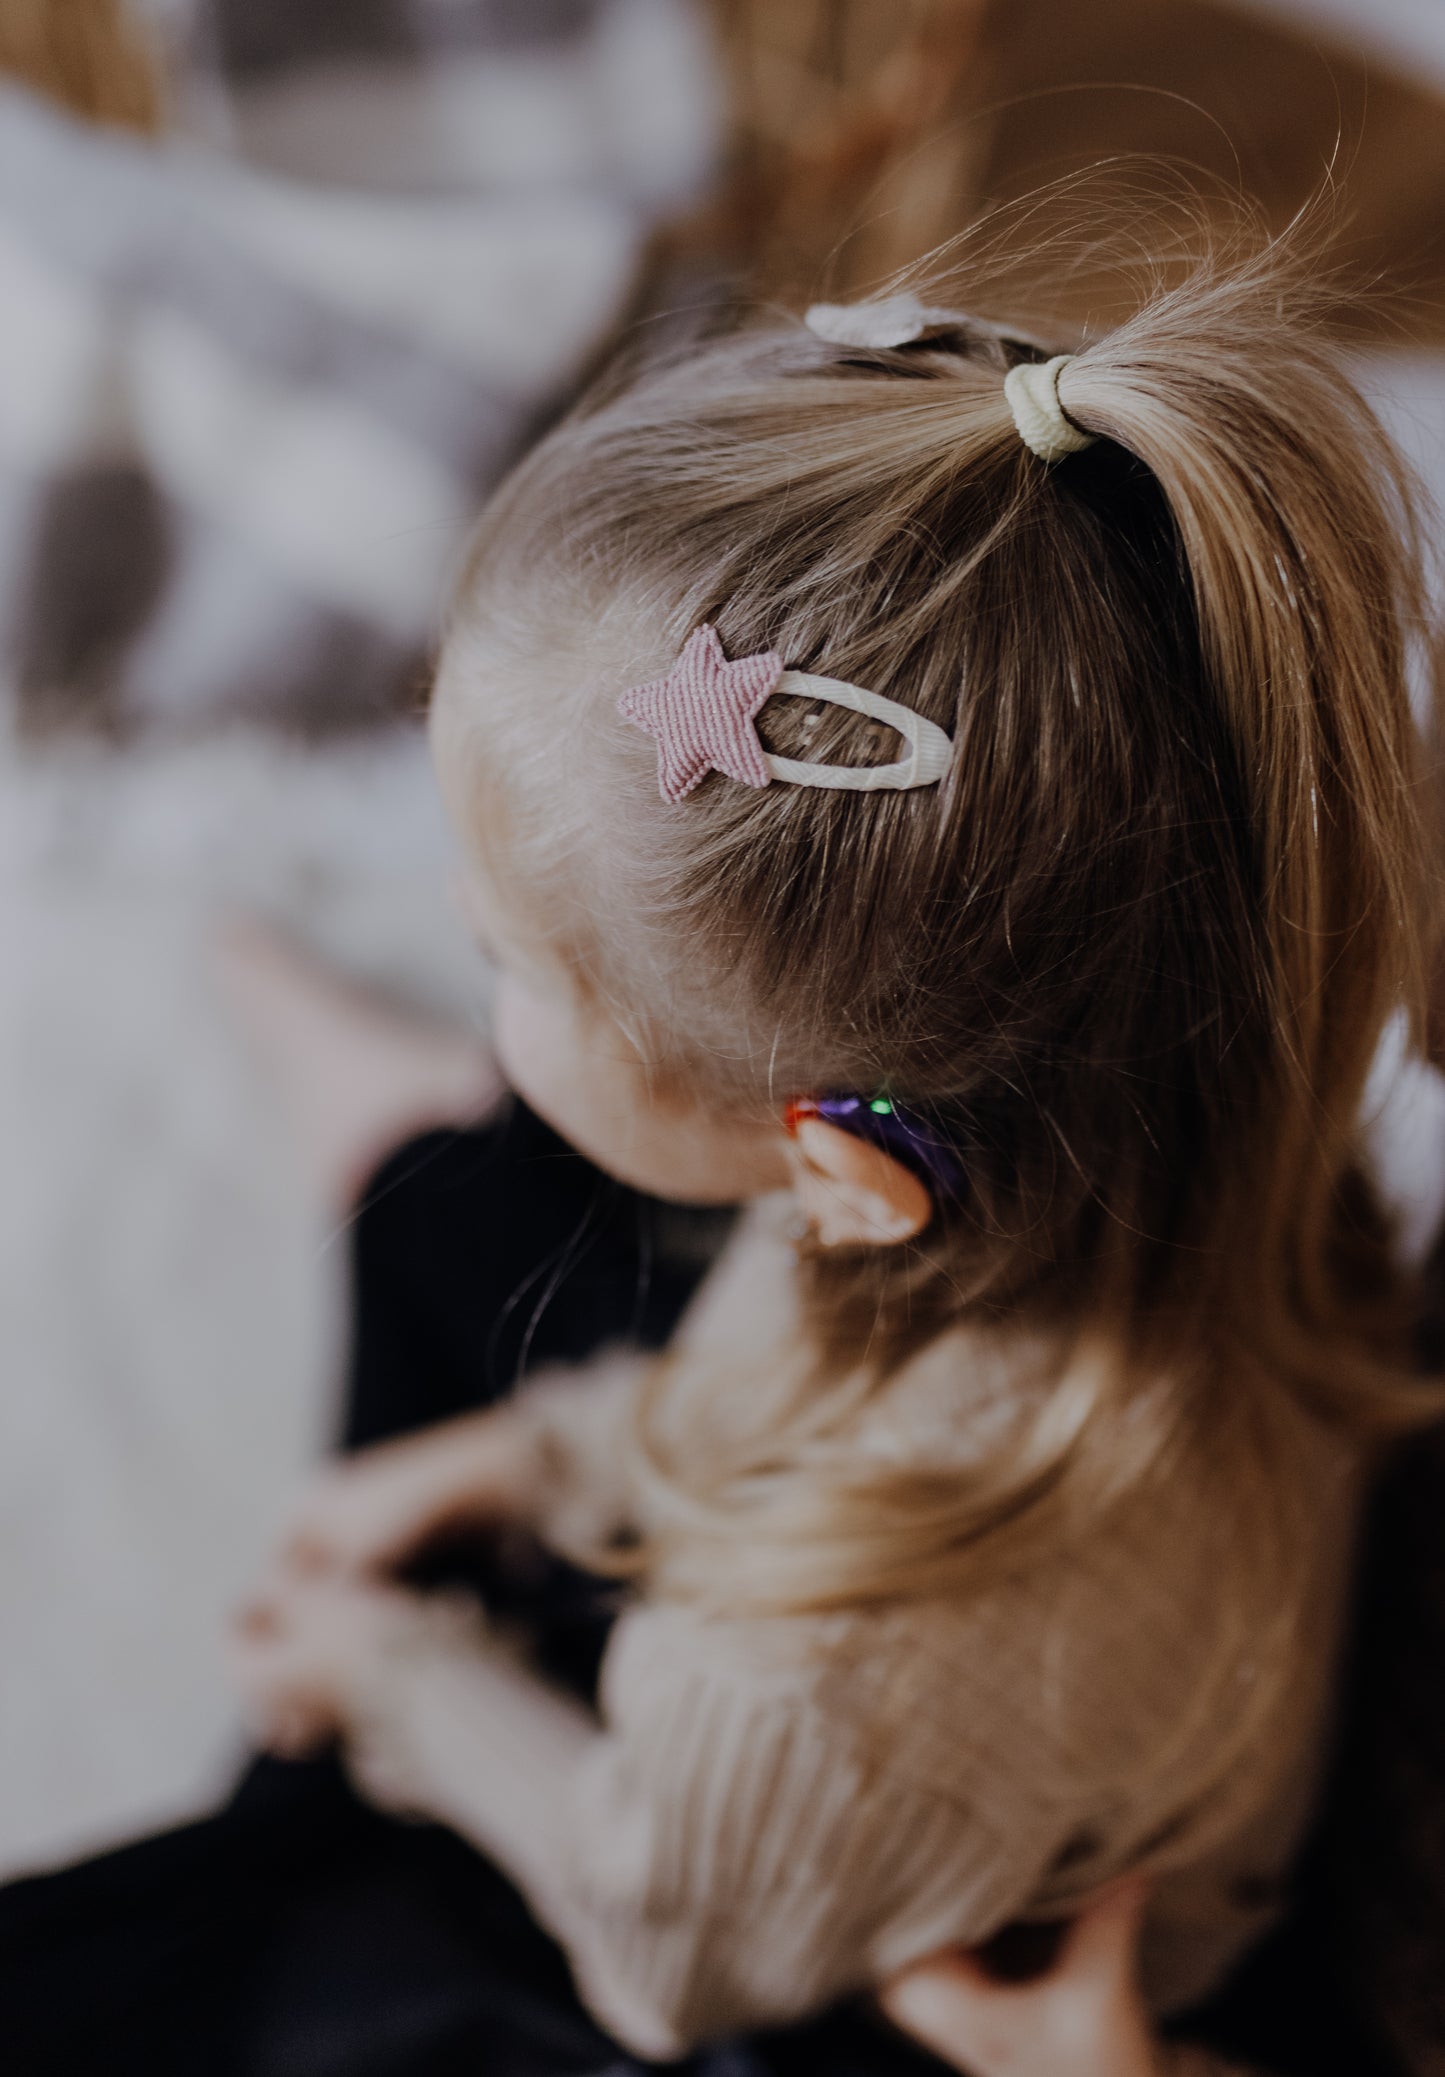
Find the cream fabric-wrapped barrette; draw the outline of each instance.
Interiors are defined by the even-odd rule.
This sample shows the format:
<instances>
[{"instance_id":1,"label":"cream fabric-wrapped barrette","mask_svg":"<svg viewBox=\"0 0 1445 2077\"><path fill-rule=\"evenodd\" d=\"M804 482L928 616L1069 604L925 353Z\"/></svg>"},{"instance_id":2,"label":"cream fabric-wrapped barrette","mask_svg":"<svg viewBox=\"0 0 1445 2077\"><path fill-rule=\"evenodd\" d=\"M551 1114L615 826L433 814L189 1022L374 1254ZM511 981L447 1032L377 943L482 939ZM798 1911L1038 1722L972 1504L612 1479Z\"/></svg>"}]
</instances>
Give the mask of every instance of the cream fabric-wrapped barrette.
<instances>
[{"instance_id":1,"label":"cream fabric-wrapped barrette","mask_svg":"<svg viewBox=\"0 0 1445 2077\"><path fill-rule=\"evenodd\" d=\"M712 770L759 788L777 780L807 787L854 791L905 790L937 784L949 768L954 742L944 730L915 711L874 692L838 680L787 669L777 652L767 651L729 661L714 627L705 624L694 631L673 668L664 678L624 691L617 704L623 717L657 739L659 788L665 800L679 803ZM880 766L842 766L784 758L765 752L754 725L762 706L779 692L857 711L896 730L909 746L907 756Z\"/></svg>"},{"instance_id":2,"label":"cream fabric-wrapped barrette","mask_svg":"<svg viewBox=\"0 0 1445 2077\"><path fill-rule=\"evenodd\" d=\"M862 349L891 350L957 332L972 323L962 313L924 305L914 294L907 292L895 296L851 305L818 304L809 308L803 321L812 332L829 343ZM1010 370L1004 381L1005 394L1022 442L1044 462L1056 462L1093 444L1097 438L1068 419L1058 395L1059 376L1075 357L1064 353L1042 362L1021 362Z\"/></svg>"},{"instance_id":3,"label":"cream fabric-wrapped barrette","mask_svg":"<svg viewBox=\"0 0 1445 2077\"><path fill-rule=\"evenodd\" d=\"M803 320L807 328L826 342L847 347L886 350L923 342L930 338L958 330L965 319L956 311L926 306L910 291L891 297L848 305L816 304L807 309Z\"/></svg>"}]
</instances>

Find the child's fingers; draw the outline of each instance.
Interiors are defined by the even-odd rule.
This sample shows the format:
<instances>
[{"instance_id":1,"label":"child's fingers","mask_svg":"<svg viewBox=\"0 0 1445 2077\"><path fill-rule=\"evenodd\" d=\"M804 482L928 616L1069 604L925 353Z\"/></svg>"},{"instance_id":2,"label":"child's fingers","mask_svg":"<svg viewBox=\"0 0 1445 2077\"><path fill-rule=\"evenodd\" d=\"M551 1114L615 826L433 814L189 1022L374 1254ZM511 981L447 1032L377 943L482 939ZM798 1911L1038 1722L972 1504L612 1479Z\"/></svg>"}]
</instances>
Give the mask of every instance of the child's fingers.
<instances>
[{"instance_id":1,"label":"child's fingers","mask_svg":"<svg viewBox=\"0 0 1445 2077\"><path fill-rule=\"evenodd\" d=\"M359 1682L364 1685L398 1629L414 1620L412 1599L393 1590L365 1586L332 1576L283 1578L245 1603L233 1621L229 1650L237 1682L245 1693L265 1707L288 1695L303 1697L311 1710L324 1709L333 1727L344 1722Z\"/></svg>"},{"instance_id":2,"label":"child's fingers","mask_svg":"<svg viewBox=\"0 0 1445 2077\"><path fill-rule=\"evenodd\" d=\"M232 1618L232 1627L239 1636L254 1641L276 1637L282 1626L281 1612L271 1599L257 1596L238 1608Z\"/></svg>"},{"instance_id":3,"label":"child's fingers","mask_svg":"<svg viewBox=\"0 0 1445 2077\"><path fill-rule=\"evenodd\" d=\"M259 1746L283 1759L299 1759L321 1751L338 1736L340 1729L335 1712L311 1695L287 1691L277 1695L243 1693L243 1715L248 1732Z\"/></svg>"},{"instance_id":4,"label":"child's fingers","mask_svg":"<svg viewBox=\"0 0 1445 2077\"><path fill-rule=\"evenodd\" d=\"M364 1520L357 1517L364 1512L344 1483L345 1474L328 1473L294 1521L280 1548L279 1559L286 1568L307 1574L337 1569L361 1569L369 1558L372 1540Z\"/></svg>"},{"instance_id":5,"label":"child's fingers","mask_svg":"<svg viewBox=\"0 0 1445 2077\"><path fill-rule=\"evenodd\" d=\"M247 1610L232 1639L230 1658L248 1728L259 1744L282 1757L298 1758L325 1745L341 1729L337 1698L311 1658L271 1621L271 1610Z\"/></svg>"},{"instance_id":6,"label":"child's fingers","mask_svg":"<svg viewBox=\"0 0 1445 2077\"><path fill-rule=\"evenodd\" d=\"M1139 1923L1150 1885L1133 1877L1100 1894L1074 1924L1052 1969L1028 1982L999 1982L976 1955L960 1950L932 1956L892 1980L881 1993L882 2009L899 2025L948 2062L979 2077L1109 2077L1140 2077L1155 2066L1149 2022L1137 1992L1135 1961Z\"/></svg>"},{"instance_id":7,"label":"child's fingers","mask_svg":"<svg viewBox=\"0 0 1445 2077\"><path fill-rule=\"evenodd\" d=\"M266 1717L260 1735L265 1747L280 1759L299 1760L319 1751L335 1736L335 1724L325 1713L293 1700L279 1706Z\"/></svg>"},{"instance_id":8,"label":"child's fingers","mask_svg":"<svg viewBox=\"0 0 1445 2077\"><path fill-rule=\"evenodd\" d=\"M915 2038L949 2061L976 2052L978 2028L999 1988L971 1952L952 1950L930 1957L890 1980L879 1996L885 2014Z\"/></svg>"},{"instance_id":9,"label":"child's fingers","mask_svg":"<svg viewBox=\"0 0 1445 2077\"><path fill-rule=\"evenodd\" d=\"M340 1557L335 1539L319 1533L312 1526L304 1526L287 1537L279 1550L279 1560L285 1566L303 1574L325 1571L337 1564Z\"/></svg>"},{"instance_id":10,"label":"child's fingers","mask_svg":"<svg viewBox=\"0 0 1445 2077\"><path fill-rule=\"evenodd\" d=\"M1147 1877L1129 1876L1101 1891L1074 1922L1066 1939L1054 1973L1059 1978L1078 1983L1116 1981L1122 1986L1132 1983L1140 1924L1151 1886Z\"/></svg>"},{"instance_id":11,"label":"child's fingers","mask_svg":"<svg viewBox=\"0 0 1445 2077\"><path fill-rule=\"evenodd\" d=\"M386 1571L424 1540L447 1503L441 1474L446 1464L435 1449L412 1443L408 1449L386 1444L356 1460L333 1466L321 1474L291 1524L280 1549L283 1564L300 1573L338 1572L359 1575Z\"/></svg>"}]
</instances>

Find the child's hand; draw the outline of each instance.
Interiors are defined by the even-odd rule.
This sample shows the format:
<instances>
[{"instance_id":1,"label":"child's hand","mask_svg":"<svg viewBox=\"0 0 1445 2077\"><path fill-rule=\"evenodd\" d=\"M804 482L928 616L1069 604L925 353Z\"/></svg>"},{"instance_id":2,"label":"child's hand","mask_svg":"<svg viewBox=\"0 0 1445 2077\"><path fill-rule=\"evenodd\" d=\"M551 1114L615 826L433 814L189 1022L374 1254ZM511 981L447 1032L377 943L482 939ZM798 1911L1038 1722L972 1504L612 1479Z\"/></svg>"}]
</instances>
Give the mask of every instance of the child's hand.
<instances>
[{"instance_id":1,"label":"child's hand","mask_svg":"<svg viewBox=\"0 0 1445 2077\"><path fill-rule=\"evenodd\" d=\"M900 1973L882 1991L882 2007L897 2024L950 2063L976 2077L1157 2077L1160 2066L1155 2038L1137 1986L1136 1963L1137 1930L1147 1891L1146 1883L1131 1880L1109 1890L1074 1924L1056 1966L1044 1977L1022 1985L996 1981L968 1951L944 1952Z\"/></svg>"},{"instance_id":2,"label":"child's hand","mask_svg":"<svg viewBox=\"0 0 1445 2077\"><path fill-rule=\"evenodd\" d=\"M449 1529L514 1521L526 1515L536 1483L535 1457L527 1429L508 1408L489 1410L372 1447L332 1463L318 1476L293 1522L280 1554L282 1565L304 1572L332 1571L355 1576L393 1572L432 1538Z\"/></svg>"},{"instance_id":3,"label":"child's hand","mask_svg":"<svg viewBox=\"0 0 1445 2077\"><path fill-rule=\"evenodd\" d=\"M416 1597L394 1589L337 1577L282 1575L257 1594L237 1615L232 1638L232 1662L251 1731L260 1745L286 1759L306 1757L347 1734L364 1714L379 1671L405 1642L415 1622Z\"/></svg>"},{"instance_id":4,"label":"child's hand","mask_svg":"<svg viewBox=\"0 0 1445 2077\"><path fill-rule=\"evenodd\" d=\"M409 1729L408 1681L437 1655L444 1666L454 1667L460 1653L511 1650L491 1635L480 1607L466 1595L417 1594L336 1574L281 1573L236 1618L231 1659L250 1728L259 1744L284 1759L302 1759L337 1741L343 1746L347 1770L360 1792L383 1808L405 1812L416 1810L413 1787L417 1772Z\"/></svg>"}]
</instances>

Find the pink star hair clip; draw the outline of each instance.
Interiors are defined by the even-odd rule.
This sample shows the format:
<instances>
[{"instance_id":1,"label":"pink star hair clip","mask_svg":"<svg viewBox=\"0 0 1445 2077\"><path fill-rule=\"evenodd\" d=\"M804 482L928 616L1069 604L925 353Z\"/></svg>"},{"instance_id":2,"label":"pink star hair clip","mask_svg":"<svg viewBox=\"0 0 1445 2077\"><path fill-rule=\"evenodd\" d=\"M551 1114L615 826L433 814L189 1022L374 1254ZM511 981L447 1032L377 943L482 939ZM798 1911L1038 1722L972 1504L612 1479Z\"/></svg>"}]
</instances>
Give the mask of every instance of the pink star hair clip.
<instances>
[{"instance_id":1,"label":"pink star hair clip","mask_svg":"<svg viewBox=\"0 0 1445 2077\"><path fill-rule=\"evenodd\" d=\"M622 716L657 739L659 787L664 800L680 803L711 770L759 788L776 779L803 786L860 791L905 790L937 784L949 768L954 742L944 730L909 708L874 692L834 679L788 669L774 651L728 661L714 627L706 624L694 630L672 670L663 678L624 692L617 703ZM756 716L774 694L791 695L849 709L886 724L904 737L909 753L898 761L878 766L819 765L766 753L756 731Z\"/></svg>"}]
</instances>

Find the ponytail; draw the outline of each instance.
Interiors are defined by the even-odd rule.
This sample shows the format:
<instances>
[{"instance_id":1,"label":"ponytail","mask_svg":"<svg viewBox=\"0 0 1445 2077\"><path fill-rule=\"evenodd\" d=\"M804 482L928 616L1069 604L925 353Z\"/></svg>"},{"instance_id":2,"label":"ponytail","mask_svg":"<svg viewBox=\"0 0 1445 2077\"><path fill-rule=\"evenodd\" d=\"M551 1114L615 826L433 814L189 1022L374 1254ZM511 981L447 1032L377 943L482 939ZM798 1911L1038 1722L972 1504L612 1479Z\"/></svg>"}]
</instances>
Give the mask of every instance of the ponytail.
<instances>
[{"instance_id":1,"label":"ponytail","mask_svg":"<svg viewBox=\"0 0 1445 2077\"><path fill-rule=\"evenodd\" d=\"M1364 1083L1385 1021L1404 1006L1420 1029L1425 851L1418 815L1419 743L1406 694L1407 641L1424 627L1413 490L1399 458L1327 343L1283 309L1289 287L1262 262L1251 269L1202 274L1155 300L1067 364L1058 392L1072 422L1138 457L1162 490L1184 557L1207 681L1236 747L1256 857L1257 976L1278 1041L1265 1103L1277 1113L1267 1158L1239 1187L1255 1195L1269 1244L1252 1257L1259 1290L1282 1283L1322 1329L1355 1299L1330 1240L1357 1151L1357 1128Z\"/></svg>"}]
</instances>

